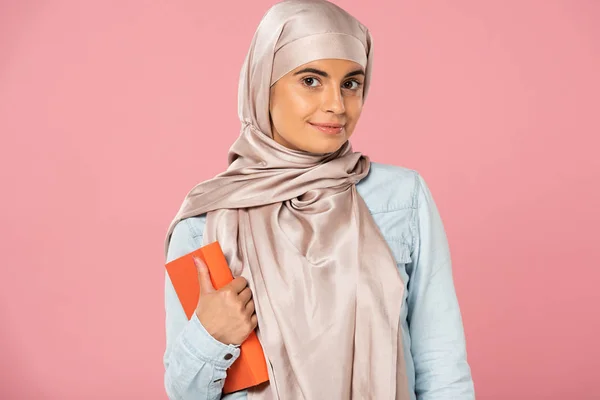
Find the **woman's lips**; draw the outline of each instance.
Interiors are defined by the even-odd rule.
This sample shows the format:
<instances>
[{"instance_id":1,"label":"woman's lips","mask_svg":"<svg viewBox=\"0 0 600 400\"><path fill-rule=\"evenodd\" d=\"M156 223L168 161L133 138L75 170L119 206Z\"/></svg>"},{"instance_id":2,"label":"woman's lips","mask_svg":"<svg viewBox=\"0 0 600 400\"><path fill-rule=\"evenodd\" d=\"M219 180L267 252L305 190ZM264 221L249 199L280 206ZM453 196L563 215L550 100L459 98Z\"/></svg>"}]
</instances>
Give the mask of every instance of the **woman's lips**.
<instances>
[{"instance_id":1,"label":"woman's lips","mask_svg":"<svg viewBox=\"0 0 600 400\"><path fill-rule=\"evenodd\" d=\"M327 134L336 135L334 134L338 134L344 129L343 125L335 124L318 124L310 123L310 125L314 127L316 129Z\"/></svg>"}]
</instances>

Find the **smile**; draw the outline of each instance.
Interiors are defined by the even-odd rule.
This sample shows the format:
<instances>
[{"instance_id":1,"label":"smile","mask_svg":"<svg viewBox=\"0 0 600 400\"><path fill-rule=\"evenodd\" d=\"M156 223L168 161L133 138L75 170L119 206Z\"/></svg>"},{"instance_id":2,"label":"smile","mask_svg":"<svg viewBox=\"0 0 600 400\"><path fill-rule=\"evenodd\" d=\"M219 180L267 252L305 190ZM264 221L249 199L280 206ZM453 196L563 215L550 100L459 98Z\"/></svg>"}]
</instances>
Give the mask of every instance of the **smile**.
<instances>
[{"instance_id":1,"label":"smile","mask_svg":"<svg viewBox=\"0 0 600 400\"><path fill-rule=\"evenodd\" d=\"M344 126L337 124L328 125L326 124L318 124L309 123L311 126L318 130L327 134L334 135L341 133L344 128Z\"/></svg>"}]
</instances>

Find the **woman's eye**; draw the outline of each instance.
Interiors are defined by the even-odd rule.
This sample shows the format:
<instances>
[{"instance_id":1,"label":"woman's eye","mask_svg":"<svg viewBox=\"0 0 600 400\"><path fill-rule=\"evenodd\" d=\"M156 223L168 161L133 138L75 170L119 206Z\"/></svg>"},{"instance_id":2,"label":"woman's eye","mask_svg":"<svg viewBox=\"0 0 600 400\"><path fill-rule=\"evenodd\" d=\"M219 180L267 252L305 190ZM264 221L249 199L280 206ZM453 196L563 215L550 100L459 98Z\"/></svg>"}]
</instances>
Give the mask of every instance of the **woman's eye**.
<instances>
[{"instance_id":1,"label":"woman's eye","mask_svg":"<svg viewBox=\"0 0 600 400\"><path fill-rule=\"evenodd\" d=\"M304 82L306 86L313 87L315 87L314 83L318 83L318 80L315 78L311 77L307 77L303 79L303 83Z\"/></svg>"},{"instance_id":2,"label":"woman's eye","mask_svg":"<svg viewBox=\"0 0 600 400\"><path fill-rule=\"evenodd\" d=\"M361 85L361 83L355 80L351 80L344 83L344 87L347 89L353 90L358 89ZM353 83L354 85L354 86L352 85Z\"/></svg>"}]
</instances>

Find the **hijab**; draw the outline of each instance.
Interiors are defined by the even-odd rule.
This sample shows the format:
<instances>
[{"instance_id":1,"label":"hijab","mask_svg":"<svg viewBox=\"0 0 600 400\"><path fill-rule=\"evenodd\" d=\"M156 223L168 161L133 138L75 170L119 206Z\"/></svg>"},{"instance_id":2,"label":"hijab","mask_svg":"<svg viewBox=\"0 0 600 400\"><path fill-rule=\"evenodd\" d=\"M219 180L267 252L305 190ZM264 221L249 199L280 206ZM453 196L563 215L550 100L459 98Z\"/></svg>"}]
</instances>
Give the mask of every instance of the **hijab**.
<instances>
[{"instance_id":1,"label":"hijab","mask_svg":"<svg viewBox=\"0 0 600 400\"><path fill-rule=\"evenodd\" d=\"M263 17L255 33L241 70L238 91L238 112L242 127L240 135L228 151L228 169L209 180L198 184L187 195L169 227L165 243L165 257L174 227L180 220L207 213L203 244L219 241L234 276L245 276L252 291L258 320L257 335L263 347L269 372L269 384L248 389L248 399L409 399L399 323L404 287L394 258L355 185L368 175L370 163L369 158L353 150L348 141L335 153L317 154L289 149L273 140L269 115L270 86L287 73L304 64L319 59L345 59L357 62L365 68L364 98L368 92L373 60L372 39L367 28L340 7L324 0L286 0L272 6Z\"/></svg>"}]
</instances>

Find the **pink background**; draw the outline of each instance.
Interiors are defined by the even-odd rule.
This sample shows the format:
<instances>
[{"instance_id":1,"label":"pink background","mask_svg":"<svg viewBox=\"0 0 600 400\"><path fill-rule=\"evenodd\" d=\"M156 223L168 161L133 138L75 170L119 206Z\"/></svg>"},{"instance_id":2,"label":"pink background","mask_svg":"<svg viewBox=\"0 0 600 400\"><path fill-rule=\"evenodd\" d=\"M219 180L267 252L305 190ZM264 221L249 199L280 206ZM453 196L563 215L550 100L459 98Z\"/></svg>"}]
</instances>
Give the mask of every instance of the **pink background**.
<instances>
[{"instance_id":1,"label":"pink background","mask_svg":"<svg viewBox=\"0 0 600 400\"><path fill-rule=\"evenodd\" d=\"M0 6L0 144L2 274L0 280L0 398L9 399L164 399L162 355L164 350L163 241L166 228L189 188L226 167L226 152L239 131L236 90L239 70L255 28L272 1L36 1L1 1ZM352 144L376 161L418 169L429 183L444 219L453 255L455 282L464 317L469 353L478 399L597 399L600 364L599 280L600 130L600 1L530 1L362 1L338 0L373 31L375 42L374 84Z\"/></svg>"}]
</instances>

